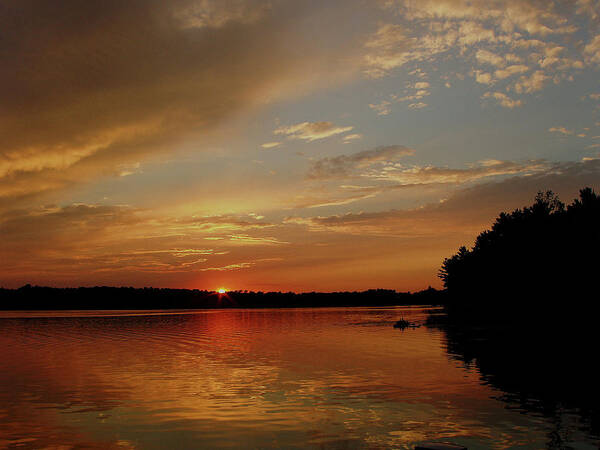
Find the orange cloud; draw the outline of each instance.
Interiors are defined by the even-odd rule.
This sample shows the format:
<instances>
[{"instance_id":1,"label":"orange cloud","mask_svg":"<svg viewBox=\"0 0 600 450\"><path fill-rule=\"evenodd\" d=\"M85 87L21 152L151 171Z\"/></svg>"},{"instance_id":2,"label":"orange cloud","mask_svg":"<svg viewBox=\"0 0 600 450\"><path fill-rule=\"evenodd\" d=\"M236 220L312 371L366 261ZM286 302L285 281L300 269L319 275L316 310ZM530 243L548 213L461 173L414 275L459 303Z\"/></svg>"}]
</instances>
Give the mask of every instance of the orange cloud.
<instances>
[{"instance_id":1,"label":"orange cloud","mask_svg":"<svg viewBox=\"0 0 600 450\"><path fill-rule=\"evenodd\" d=\"M315 78L310 84L313 89L336 77L336 70L346 70L350 60L339 57L350 48L325 48L295 32L294 24L308 12L296 3L267 4L250 0L234 1L207 1L179 0L175 2L140 1L104 3L94 2L49 5L42 1L12 3L4 8L0 20L3 37L1 56L0 93L3 105L0 115L3 145L0 151L0 200L5 202L91 180L100 176L130 175L131 167L150 155L171 153L189 139L205 136L240 111L261 106L266 100L294 95L308 72ZM293 135L303 138L319 138L342 131L312 124ZM300 58L288 50L291 44L304 56Z\"/></svg>"},{"instance_id":2,"label":"orange cloud","mask_svg":"<svg viewBox=\"0 0 600 450\"><path fill-rule=\"evenodd\" d=\"M443 201L434 201L416 208L321 215L315 215L311 208L278 220L257 219L253 216L176 217L123 206L82 205L56 206L7 212L0 215L0 226L3 230L2 257L0 261L0 285L15 286L31 282L56 285L105 284L205 287L225 285L232 289L334 290L385 287L400 289L418 289L437 282L436 273L442 260L462 245L468 245L481 230L488 226L500 211L507 211L528 204L542 186L558 192L564 200L573 198L582 185L599 189L600 159L589 159L576 163L557 163L535 172L517 172L507 179L438 191ZM368 195L369 187L345 185L349 195ZM495 163L489 162L487 167L475 167L475 171L498 170ZM397 189L418 189L405 186Z\"/></svg>"}]
</instances>

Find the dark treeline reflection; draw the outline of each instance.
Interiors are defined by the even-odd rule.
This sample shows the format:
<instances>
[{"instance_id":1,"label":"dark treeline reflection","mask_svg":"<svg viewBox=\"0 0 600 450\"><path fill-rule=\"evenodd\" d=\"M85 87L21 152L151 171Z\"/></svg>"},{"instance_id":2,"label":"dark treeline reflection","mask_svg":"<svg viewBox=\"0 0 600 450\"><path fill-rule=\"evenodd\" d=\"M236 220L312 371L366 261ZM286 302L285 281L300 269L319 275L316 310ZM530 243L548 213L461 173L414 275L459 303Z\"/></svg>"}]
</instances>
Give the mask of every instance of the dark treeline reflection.
<instances>
[{"instance_id":1,"label":"dark treeline reflection","mask_svg":"<svg viewBox=\"0 0 600 450\"><path fill-rule=\"evenodd\" d=\"M485 383L499 390L498 398L507 403L507 407L550 418L554 428L548 435L548 448L569 448L570 437L578 430L586 433L595 441L600 443L600 390L598 383L597 358L597 331L595 337L590 330L576 332L576 327L563 328L559 326L555 328L523 324L507 326L503 324L468 323L453 318L445 320L431 320L429 326L441 329L446 334L446 349L451 358L462 361L466 367L476 367Z\"/></svg>"},{"instance_id":2,"label":"dark treeline reflection","mask_svg":"<svg viewBox=\"0 0 600 450\"><path fill-rule=\"evenodd\" d=\"M122 310L137 309L183 309L216 308L316 307L371 306L389 306L415 304L441 304L444 292L432 288L413 293L382 289L376 289L359 292L308 293L274 292L230 291L222 294L212 291L180 289L137 288L127 287L105 287L55 288L31 286L27 285L17 289L0 289L0 309L9 310L112 309Z\"/></svg>"},{"instance_id":3,"label":"dark treeline reflection","mask_svg":"<svg viewBox=\"0 0 600 450\"><path fill-rule=\"evenodd\" d=\"M445 314L430 316L429 325L445 330L448 354L468 365L476 365L485 381L503 392L500 398L512 406L551 418L555 427L548 437L548 448L568 448L569 436L576 429L584 430L596 439L600 439L600 391L597 368L598 316L598 260L600 253L600 197L587 187L579 192L581 197L566 207L552 192L539 193L532 206L501 214L491 228L478 236L472 249L463 247L443 264L440 274L446 288Z\"/></svg>"}]
</instances>

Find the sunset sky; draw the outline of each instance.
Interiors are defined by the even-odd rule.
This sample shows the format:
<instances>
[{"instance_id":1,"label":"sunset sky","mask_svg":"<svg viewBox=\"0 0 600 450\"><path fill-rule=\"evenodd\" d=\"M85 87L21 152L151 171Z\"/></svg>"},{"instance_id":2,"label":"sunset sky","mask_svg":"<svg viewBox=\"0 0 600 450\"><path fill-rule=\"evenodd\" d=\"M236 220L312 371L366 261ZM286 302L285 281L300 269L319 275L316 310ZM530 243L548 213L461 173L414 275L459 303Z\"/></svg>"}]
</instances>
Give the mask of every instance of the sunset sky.
<instances>
[{"instance_id":1,"label":"sunset sky","mask_svg":"<svg viewBox=\"0 0 600 450\"><path fill-rule=\"evenodd\" d=\"M600 2L593 0L380 0L299 1L193 0L0 1L0 287L17 287L27 283L52 286L113 285L226 289L322 291L388 288L406 291L441 286L436 274L442 261L490 225L499 212L530 204L537 191L551 189L569 203L584 185L600 189Z\"/></svg>"}]
</instances>

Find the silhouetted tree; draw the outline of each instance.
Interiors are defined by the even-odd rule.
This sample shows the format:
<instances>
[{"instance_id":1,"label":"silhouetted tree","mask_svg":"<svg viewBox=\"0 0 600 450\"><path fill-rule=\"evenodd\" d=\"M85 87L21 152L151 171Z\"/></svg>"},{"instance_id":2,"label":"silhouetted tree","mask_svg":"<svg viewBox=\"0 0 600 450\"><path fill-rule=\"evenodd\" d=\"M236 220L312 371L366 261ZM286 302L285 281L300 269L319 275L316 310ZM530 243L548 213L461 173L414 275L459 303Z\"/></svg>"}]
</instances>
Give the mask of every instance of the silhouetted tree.
<instances>
[{"instance_id":1,"label":"silhouetted tree","mask_svg":"<svg viewBox=\"0 0 600 450\"><path fill-rule=\"evenodd\" d=\"M493 309L495 300L502 300L503 304L518 304L524 307L550 306L552 299L560 295L576 295L578 302L592 288L600 250L600 198L590 187L580 190L580 197L566 207L552 191L538 193L532 205L509 213L500 213L490 229L479 234L472 248L460 247L456 254L444 260L439 275L449 293L451 306L464 306Z\"/></svg>"},{"instance_id":2,"label":"silhouetted tree","mask_svg":"<svg viewBox=\"0 0 600 450\"><path fill-rule=\"evenodd\" d=\"M477 237L472 248L460 247L457 253L443 261L439 274L446 288L447 301L444 314L431 314L428 325L440 327L445 333L448 354L478 368L485 381L505 393L501 398L510 403L517 403L521 409L550 417L556 427L551 432L547 448L568 448L569 435L578 427L598 437L600 433L600 387L597 378L594 343L597 339L599 297L597 283L600 253L600 197L590 187L580 190L579 198L566 207L552 191L540 192L531 206L500 214L490 228ZM575 411L579 419L565 422L564 410Z\"/></svg>"}]
</instances>

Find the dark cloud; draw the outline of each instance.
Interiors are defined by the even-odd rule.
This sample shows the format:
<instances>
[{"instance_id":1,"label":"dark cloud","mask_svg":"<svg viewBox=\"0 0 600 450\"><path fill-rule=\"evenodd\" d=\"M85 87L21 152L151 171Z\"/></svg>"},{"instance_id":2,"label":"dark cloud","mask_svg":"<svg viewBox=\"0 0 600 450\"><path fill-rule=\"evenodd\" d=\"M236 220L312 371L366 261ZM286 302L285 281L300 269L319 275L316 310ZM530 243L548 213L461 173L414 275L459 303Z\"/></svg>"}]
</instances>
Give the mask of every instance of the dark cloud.
<instances>
[{"instance_id":1,"label":"dark cloud","mask_svg":"<svg viewBox=\"0 0 600 450\"><path fill-rule=\"evenodd\" d=\"M140 222L132 208L118 206L92 205L77 204L60 207L52 205L30 211L24 210L17 210L4 213L0 218L0 223L5 245L19 241L27 242L30 237L41 241L63 234L71 241L76 235L81 237L86 236L90 237L98 232L107 232L109 227L130 226Z\"/></svg>"},{"instance_id":2,"label":"dark cloud","mask_svg":"<svg viewBox=\"0 0 600 450\"><path fill-rule=\"evenodd\" d=\"M295 29L306 8L302 2L206 1L177 0L170 2L147 0L89 2L24 0L17 2L3 2L0 6L0 138L0 197L15 197L57 188L102 174L113 174L117 165L137 160L151 152L172 150L181 139L205 132L240 110L263 102L266 90L280 82L300 79L306 68L317 72L325 65L330 69L336 64L335 49L321 50L312 40L303 40Z\"/></svg>"},{"instance_id":3,"label":"dark cloud","mask_svg":"<svg viewBox=\"0 0 600 450\"><path fill-rule=\"evenodd\" d=\"M320 179L344 177L352 175L358 169L364 169L375 163L390 162L396 161L405 156L413 155L415 150L399 145L393 145L389 146L383 146L349 155L342 155L334 157L325 157L312 162L307 178L316 179Z\"/></svg>"},{"instance_id":4,"label":"dark cloud","mask_svg":"<svg viewBox=\"0 0 600 450\"><path fill-rule=\"evenodd\" d=\"M398 182L402 185L435 184L444 183L464 183L488 177L541 172L545 172L552 164L545 160L508 161L492 160L486 160L471 164L464 168L454 168L434 166L424 166L400 164L399 160L404 157L414 155L415 151L402 145L383 146L349 155L343 155L318 159L312 162L308 172L308 179L315 179L366 177L381 180Z\"/></svg>"},{"instance_id":5,"label":"dark cloud","mask_svg":"<svg viewBox=\"0 0 600 450\"><path fill-rule=\"evenodd\" d=\"M394 210L366 213L351 213L339 215L310 217L308 218L288 217L285 222L309 226L312 231L333 231L352 234L367 234L410 238L439 236L445 234L474 234L483 230L502 211L509 211L530 204L538 191L551 190L559 194L564 202L569 202L578 195L578 190L587 186L600 190L600 160L587 160L589 161L556 163L548 167L544 172L532 175L512 177L501 181L484 183L456 191L440 203L427 205L413 210Z\"/></svg>"}]
</instances>

